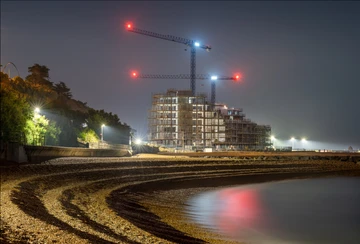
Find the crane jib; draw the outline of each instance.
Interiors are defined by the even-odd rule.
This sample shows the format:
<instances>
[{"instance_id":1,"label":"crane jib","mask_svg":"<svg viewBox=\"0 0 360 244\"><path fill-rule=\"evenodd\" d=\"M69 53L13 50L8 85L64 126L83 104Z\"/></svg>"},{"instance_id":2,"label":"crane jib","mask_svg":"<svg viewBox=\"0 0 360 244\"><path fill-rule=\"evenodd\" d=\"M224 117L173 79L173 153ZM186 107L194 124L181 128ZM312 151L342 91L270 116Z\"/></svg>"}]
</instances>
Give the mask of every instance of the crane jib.
<instances>
[{"instance_id":1,"label":"crane jib","mask_svg":"<svg viewBox=\"0 0 360 244\"><path fill-rule=\"evenodd\" d=\"M176 42L184 44L191 47L190 64L190 88L193 96L195 96L196 92L196 48L201 48L210 51L211 47L206 45L202 45L198 42L185 38L177 37L176 36L159 34L154 32L147 31L132 27L132 26L133 25L129 24L127 25L128 31L148 36L160 39Z\"/></svg>"},{"instance_id":2,"label":"crane jib","mask_svg":"<svg viewBox=\"0 0 360 244\"><path fill-rule=\"evenodd\" d=\"M140 34L157 38L174 42L181 43L188 46L194 46L195 41L185 38L173 36L174 35L165 35L153 32L140 29L136 28L131 28L133 29L128 29L128 31ZM201 45L198 47L204 49L208 50L211 50L211 46L205 45Z\"/></svg>"},{"instance_id":3,"label":"crane jib","mask_svg":"<svg viewBox=\"0 0 360 244\"><path fill-rule=\"evenodd\" d=\"M139 74L138 77L139 78L161 79L190 79L191 75L189 74L183 74L171 75L153 74ZM195 78L199 80L211 80L212 75L208 74L195 74ZM217 76L217 80L237 80L233 77L221 76Z\"/></svg>"}]
</instances>

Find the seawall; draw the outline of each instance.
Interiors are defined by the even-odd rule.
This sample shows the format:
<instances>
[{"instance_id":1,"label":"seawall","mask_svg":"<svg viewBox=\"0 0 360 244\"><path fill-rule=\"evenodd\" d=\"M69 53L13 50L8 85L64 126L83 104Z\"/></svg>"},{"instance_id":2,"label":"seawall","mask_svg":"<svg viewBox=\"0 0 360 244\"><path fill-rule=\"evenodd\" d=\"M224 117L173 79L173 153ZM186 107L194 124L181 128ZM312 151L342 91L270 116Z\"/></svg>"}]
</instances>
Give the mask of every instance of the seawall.
<instances>
[{"instance_id":1,"label":"seawall","mask_svg":"<svg viewBox=\"0 0 360 244\"><path fill-rule=\"evenodd\" d=\"M126 145L118 149L100 149L78 148L68 147L46 146L31 146L27 145L25 146L14 143L8 143L3 149L1 155L1 159L5 161L15 162L20 163L39 163L51 159L62 157L120 157L131 156L132 152L130 147Z\"/></svg>"}]
</instances>

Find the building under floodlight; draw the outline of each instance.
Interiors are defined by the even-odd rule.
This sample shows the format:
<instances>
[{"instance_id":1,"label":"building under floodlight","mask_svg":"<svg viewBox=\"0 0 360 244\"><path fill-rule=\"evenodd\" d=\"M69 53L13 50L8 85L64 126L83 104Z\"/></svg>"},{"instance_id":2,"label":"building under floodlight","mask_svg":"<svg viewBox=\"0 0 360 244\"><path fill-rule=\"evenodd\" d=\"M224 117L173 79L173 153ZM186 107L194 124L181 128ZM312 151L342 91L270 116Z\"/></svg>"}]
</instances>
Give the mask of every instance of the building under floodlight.
<instances>
[{"instance_id":1,"label":"building under floodlight","mask_svg":"<svg viewBox=\"0 0 360 244\"><path fill-rule=\"evenodd\" d=\"M200 94L193 96L190 90L180 90L170 89L165 93L152 95L152 104L149 115L149 131L148 138L150 143L162 146L188 150L211 147L220 150L238 149L241 150L262 150L271 144L270 139L271 127L267 125L259 125L246 118L241 109L228 108L225 104L216 104L212 107L205 94Z\"/></svg>"}]
</instances>

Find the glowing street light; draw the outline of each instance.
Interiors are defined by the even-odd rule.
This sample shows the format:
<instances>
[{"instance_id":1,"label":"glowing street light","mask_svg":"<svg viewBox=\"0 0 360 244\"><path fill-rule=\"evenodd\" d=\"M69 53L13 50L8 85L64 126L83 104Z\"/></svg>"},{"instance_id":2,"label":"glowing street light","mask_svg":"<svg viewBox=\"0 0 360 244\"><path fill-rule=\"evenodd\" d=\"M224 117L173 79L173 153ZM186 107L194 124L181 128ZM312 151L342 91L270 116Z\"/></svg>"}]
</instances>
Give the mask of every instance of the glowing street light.
<instances>
[{"instance_id":1,"label":"glowing street light","mask_svg":"<svg viewBox=\"0 0 360 244\"><path fill-rule=\"evenodd\" d=\"M36 119L40 117L41 116L40 113L40 108L39 107L35 107L34 112L34 118Z\"/></svg>"},{"instance_id":2,"label":"glowing street light","mask_svg":"<svg viewBox=\"0 0 360 244\"><path fill-rule=\"evenodd\" d=\"M295 138L294 137L290 137L292 138L290 139L292 143L292 151L294 148L294 144Z\"/></svg>"},{"instance_id":3,"label":"glowing street light","mask_svg":"<svg viewBox=\"0 0 360 244\"><path fill-rule=\"evenodd\" d=\"M307 142L306 138L303 138L301 139L302 145L304 148L305 151L306 149L305 148L305 144L307 144Z\"/></svg>"},{"instance_id":4,"label":"glowing street light","mask_svg":"<svg viewBox=\"0 0 360 244\"><path fill-rule=\"evenodd\" d=\"M103 141L103 136L105 124L102 124L101 127L101 141Z\"/></svg>"},{"instance_id":5,"label":"glowing street light","mask_svg":"<svg viewBox=\"0 0 360 244\"><path fill-rule=\"evenodd\" d=\"M138 138L135 140L135 144L139 145L142 144L142 140L139 138Z\"/></svg>"},{"instance_id":6,"label":"glowing street light","mask_svg":"<svg viewBox=\"0 0 360 244\"><path fill-rule=\"evenodd\" d=\"M274 135L273 134L270 138L273 145L274 148L275 146L275 139L276 139Z\"/></svg>"}]
</instances>

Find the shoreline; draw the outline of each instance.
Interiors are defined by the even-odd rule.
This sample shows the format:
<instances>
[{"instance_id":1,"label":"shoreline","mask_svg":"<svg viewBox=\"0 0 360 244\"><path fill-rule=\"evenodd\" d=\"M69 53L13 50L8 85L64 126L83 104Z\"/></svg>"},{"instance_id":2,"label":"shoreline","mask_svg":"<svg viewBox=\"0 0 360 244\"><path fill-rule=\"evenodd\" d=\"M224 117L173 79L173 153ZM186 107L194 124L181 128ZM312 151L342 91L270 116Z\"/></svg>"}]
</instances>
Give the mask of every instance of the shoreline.
<instances>
[{"instance_id":1,"label":"shoreline","mask_svg":"<svg viewBox=\"0 0 360 244\"><path fill-rule=\"evenodd\" d=\"M65 158L52 160L40 165L27 165L1 168L1 233L0 240L5 243L20 241L26 243L36 242L41 243L54 241L60 243L70 239L72 243L108 242L113 243L206 243L226 243L220 237L200 228L187 220L181 207L185 205L188 198L200 191L229 186L298 178L306 178L336 176L360 176L360 165L348 162L321 160L292 161L282 160L274 161L198 158L158 157L150 155L146 157L118 158Z\"/></svg>"},{"instance_id":2,"label":"shoreline","mask_svg":"<svg viewBox=\"0 0 360 244\"><path fill-rule=\"evenodd\" d=\"M172 190L164 192L160 192L158 197L154 200L143 200L142 204L161 218L165 222L173 226L183 232L191 236L202 239L209 243L223 244L230 243L241 243L226 236L201 226L197 224L190 219L186 210L187 202L194 196L210 191L217 191L223 189L235 187L243 187L260 184L266 184L274 182L280 182L292 180L322 179L326 178L351 177L359 178L360 175L344 174L337 175L332 173L318 174L314 175L312 172L310 175L306 175L300 174L282 178L272 175L258 175L262 177L266 176L265 179L257 180L245 180L240 184L224 186L212 187L194 188L185 190ZM161 201L161 199L166 199L169 205L166 207L160 207L154 201Z\"/></svg>"}]
</instances>

